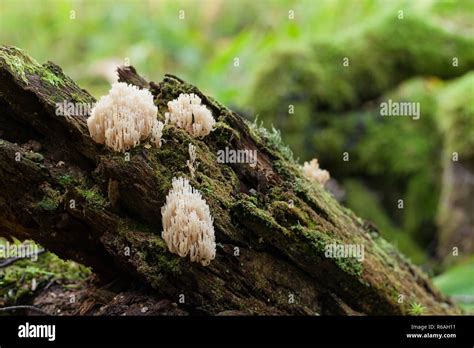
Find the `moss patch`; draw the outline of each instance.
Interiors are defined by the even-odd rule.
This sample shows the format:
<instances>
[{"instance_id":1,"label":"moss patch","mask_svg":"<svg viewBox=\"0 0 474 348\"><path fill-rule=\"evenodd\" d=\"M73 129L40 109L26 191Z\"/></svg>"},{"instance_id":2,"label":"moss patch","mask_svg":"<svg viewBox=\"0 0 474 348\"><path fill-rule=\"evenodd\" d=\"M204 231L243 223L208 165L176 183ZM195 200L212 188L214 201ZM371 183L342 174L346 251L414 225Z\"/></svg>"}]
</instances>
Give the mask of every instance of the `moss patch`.
<instances>
[{"instance_id":1,"label":"moss patch","mask_svg":"<svg viewBox=\"0 0 474 348\"><path fill-rule=\"evenodd\" d=\"M54 280L61 282L72 280L79 280L87 278L91 273L90 269L71 261L64 261L51 252L47 252L37 257L39 258L35 261L28 259L20 260L5 268L0 269L0 306L9 305L21 304L25 297L29 296L40 290L50 282ZM32 287L33 283L33 278L37 288ZM4 244L4 240L0 238L0 244ZM39 250L42 247L37 246Z\"/></svg>"},{"instance_id":2,"label":"moss patch","mask_svg":"<svg viewBox=\"0 0 474 348\"><path fill-rule=\"evenodd\" d=\"M64 83L61 77L60 77L52 70L48 64L42 66L22 50L16 47L2 46L0 49L0 59L2 59L9 68L9 69L16 78L27 84L29 83L29 75L37 74L41 80L51 85L56 86L62 85Z\"/></svg>"},{"instance_id":3,"label":"moss patch","mask_svg":"<svg viewBox=\"0 0 474 348\"><path fill-rule=\"evenodd\" d=\"M456 152L462 157L473 159L474 155L474 71L460 78L449 83L445 89L440 93L439 101L438 122L446 140L446 151L450 158L452 152Z\"/></svg>"},{"instance_id":4,"label":"moss patch","mask_svg":"<svg viewBox=\"0 0 474 348\"><path fill-rule=\"evenodd\" d=\"M100 190L97 186L93 186L92 188L86 188L83 186L79 186L81 187L77 187L78 192L83 196L86 201L86 203L96 208L101 208L105 207L108 203L108 201L102 194Z\"/></svg>"}]
</instances>

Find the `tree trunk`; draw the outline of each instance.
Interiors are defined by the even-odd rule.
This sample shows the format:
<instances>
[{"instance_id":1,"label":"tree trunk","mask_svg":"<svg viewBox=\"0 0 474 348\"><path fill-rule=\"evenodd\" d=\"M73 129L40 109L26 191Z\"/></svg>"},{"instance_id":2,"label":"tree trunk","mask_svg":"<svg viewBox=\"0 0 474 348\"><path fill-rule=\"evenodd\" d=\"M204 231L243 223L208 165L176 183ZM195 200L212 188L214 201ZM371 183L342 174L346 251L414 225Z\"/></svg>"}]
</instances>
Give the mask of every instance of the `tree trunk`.
<instances>
[{"instance_id":1,"label":"tree trunk","mask_svg":"<svg viewBox=\"0 0 474 348\"><path fill-rule=\"evenodd\" d=\"M0 50L0 183L0 236L32 239L64 259L71 259L92 267L95 272L103 276L126 274L152 287L157 294L174 300L190 313L216 314L227 311L251 314L406 314L414 302L422 304L428 314L454 314L460 311L435 289L426 275L408 261L380 236L376 228L340 205L327 191L304 178L299 167L276 133L272 133L253 125L179 78L167 74L160 84L149 83L137 74L133 67L119 68L120 80L150 89L159 109L158 118L163 119L169 101L184 93L196 93L218 121L214 131L204 138L193 138L183 130L167 125L163 134L164 144L158 149L143 144L131 150L129 159L94 143L89 135L86 123L87 116L62 116L56 114L56 102L93 103L95 98L79 87L53 63L39 65L19 49L4 46ZM186 176L207 201L214 219L217 247L217 258L207 267L170 253L161 237L161 211L173 177ZM258 162L255 169L246 164L222 164L217 162L217 150L226 148L257 150ZM363 260L325 257L325 246L332 243L362 245L365 252ZM198 165L194 179L190 175L186 164L189 143L196 145Z\"/></svg>"}]
</instances>

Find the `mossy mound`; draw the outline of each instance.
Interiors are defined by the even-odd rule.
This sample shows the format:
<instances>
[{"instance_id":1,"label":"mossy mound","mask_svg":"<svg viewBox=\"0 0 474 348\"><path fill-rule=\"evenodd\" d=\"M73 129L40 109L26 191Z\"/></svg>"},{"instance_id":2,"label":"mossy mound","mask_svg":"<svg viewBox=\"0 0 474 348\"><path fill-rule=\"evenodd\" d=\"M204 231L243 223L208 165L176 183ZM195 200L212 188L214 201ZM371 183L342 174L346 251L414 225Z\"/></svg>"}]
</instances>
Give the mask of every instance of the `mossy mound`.
<instances>
[{"instance_id":1,"label":"mossy mound","mask_svg":"<svg viewBox=\"0 0 474 348\"><path fill-rule=\"evenodd\" d=\"M474 67L473 40L444 30L420 18L407 16L403 19L393 16L368 24L364 28L350 35L337 36L330 42L316 42L308 48L287 48L275 53L272 60L265 63L253 86L249 103L266 125L273 125L285 133L284 139L303 160L310 158L315 148L304 142L310 133L324 126L328 119L326 113L340 112L360 107L364 103L382 95L406 79L419 75L437 76L441 78L450 78L462 75ZM289 110L290 105L294 107L293 114Z\"/></svg>"},{"instance_id":2,"label":"mossy mound","mask_svg":"<svg viewBox=\"0 0 474 348\"><path fill-rule=\"evenodd\" d=\"M439 108L438 113L438 123L445 138L446 150L449 156L452 152L457 152L460 156L466 159L474 159L474 72L470 72L462 77L448 84L440 94L438 101Z\"/></svg>"},{"instance_id":3,"label":"mossy mound","mask_svg":"<svg viewBox=\"0 0 474 348\"><path fill-rule=\"evenodd\" d=\"M474 41L462 32L450 32L421 18L407 15L402 19L393 14L387 17L362 25L351 33L334 35L331 42L315 42L307 48L282 48L270 62L266 62L255 82L250 103L261 120L282 130L283 137L298 157L305 160L317 157L324 168L329 169L335 178L365 178L371 188L380 194L380 201L393 223L411 236L419 246L426 248L430 245L429 253L434 254L433 238L436 234L435 220L441 188L441 157L444 141L447 148L455 148L466 157L472 156L473 125L469 116L472 104L467 99L472 98L472 78L448 88L438 99L438 94L445 86L441 80L461 76L474 68ZM380 102L390 100L397 102L415 102L420 104L421 116L419 120L410 120L404 117L380 118ZM397 209L397 201L403 199L404 209ZM417 76L437 76L426 78L407 79ZM437 114L452 115L438 119ZM440 112L437 105L443 105Z\"/></svg>"},{"instance_id":4,"label":"mossy mound","mask_svg":"<svg viewBox=\"0 0 474 348\"><path fill-rule=\"evenodd\" d=\"M474 253L474 202L472 198L474 194L474 133L474 73L470 73L448 84L438 98L439 108L437 115L440 130L444 136L443 171L443 184L437 219L439 230L438 255L444 259L448 255L447 263L459 260L458 254L463 257Z\"/></svg>"}]
</instances>

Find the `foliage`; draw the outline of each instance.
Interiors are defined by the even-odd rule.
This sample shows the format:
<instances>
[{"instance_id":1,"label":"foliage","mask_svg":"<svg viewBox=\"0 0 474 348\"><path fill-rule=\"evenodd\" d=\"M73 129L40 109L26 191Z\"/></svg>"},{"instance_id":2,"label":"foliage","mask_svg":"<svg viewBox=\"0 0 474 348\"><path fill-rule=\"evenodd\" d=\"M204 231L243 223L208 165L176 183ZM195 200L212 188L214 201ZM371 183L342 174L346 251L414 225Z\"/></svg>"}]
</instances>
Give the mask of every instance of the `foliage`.
<instances>
[{"instance_id":1,"label":"foliage","mask_svg":"<svg viewBox=\"0 0 474 348\"><path fill-rule=\"evenodd\" d=\"M29 296L40 290L50 282L54 281L75 280L84 279L90 275L90 269L71 261L64 261L60 259L54 254L50 252L46 252L39 256L37 260L27 259L20 260L4 268L0 268L0 305L6 305L13 304L22 302L25 296ZM0 238L0 243L4 245L4 240ZM42 249L39 245L37 249Z\"/></svg>"},{"instance_id":2,"label":"foliage","mask_svg":"<svg viewBox=\"0 0 474 348\"><path fill-rule=\"evenodd\" d=\"M65 68L66 74L81 82L82 87L94 92L96 97L108 92L109 84L103 76L104 62L116 62L121 65L128 60L146 74L157 79L165 73L177 73L185 79L198 85L224 103L244 104L244 93L249 80L255 73L257 62L272 59L275 48L284 45L305 45L309 40L322 39L349 30L358 30L354 23L364 23L388 13L396 14L403 7L407 16L420 13L459 30L468 31L472 20L469 2L441 2L433 0L413 1L355 0L336 1L290 0L285 1L271 0L258 1L248 0L231 1L195 0L159 1L107 0L94 2L90 1L70 0L18 1L2 1L2 10L0 14L0 42L24 48L41 62L51 59L51 47L54 47L54 62ZM235 56L240 58L240 69L233 66ZM294 20L289 19L289 10L294 11ZM184 10L184 20L179 18L180 10ZM31 35L31 28L35 28L35 35Z\"/></svg>"},{"instance_id":3,"label":"foliage","mask_svg":"<svg viewBox=\"0 0 474 348\"><path fill-rule=\"evenodd\" d=\"M461 263L448 269L443 273L437 276L433 280L435 285L444 293L451 296L455 296L455 301L457 302L466 309L474 312L474 258L470 258L465 260Z\"/></svg>"}]
</instances>

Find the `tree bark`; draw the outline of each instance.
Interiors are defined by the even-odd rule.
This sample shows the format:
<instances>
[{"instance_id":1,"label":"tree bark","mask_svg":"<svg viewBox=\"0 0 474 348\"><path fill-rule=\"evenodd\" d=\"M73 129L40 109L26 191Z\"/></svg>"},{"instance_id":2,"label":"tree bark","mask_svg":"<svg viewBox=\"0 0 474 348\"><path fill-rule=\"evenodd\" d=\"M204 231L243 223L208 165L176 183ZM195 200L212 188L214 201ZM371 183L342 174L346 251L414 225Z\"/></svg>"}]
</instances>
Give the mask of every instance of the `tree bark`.
<instances>
[{"instance_id":1,"label":"tree bark","mask_svg":"<svg viewBox=\"0 0 474 348\"><path fill-rule=\"evenodd\" d=\"M163 120L168 102L183 93L196 93L218 121L213 132L204 138L193 138L183 130L170 126L165 127L163 135L165 142L159 149L142 144L131 150L129 159L92 142L86 124L87 116L61 116L56 113L56 102L93 103L95 98L79 87L53 63L39 65L19 49L4 46L0 50L0 175L0 236L34 240L61 257L74 260L92 267L101 276L126 275L152 287L157 294L175 301L189 313L214 314L231 311L248 314L407 314L413 302L423 304L427 314L453 314L461 312L433 286L425 274L406 259L381 237L376 228L340 205L328 192L304 178L299 167L279 140L277 135L251 124L193 86L170 74L157 84L147 81L138 75L133 67L118 68L120 80L151 90L159 110L158 118ZM170 253L161 237L161 210L173 178L186 175L207 201L214 219L217 247L217 257L207 268ZM217 162L217 151L226 147L237 150L257 150L258 160L255 169L246 164L223 164ZM363 245L365 259L325 257L325 246L332 243ZM186 165L189 143L196 145L198 166L193 179Z\"/></svg>"}]
</instances>

